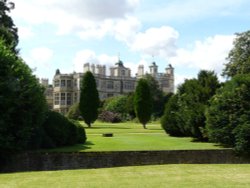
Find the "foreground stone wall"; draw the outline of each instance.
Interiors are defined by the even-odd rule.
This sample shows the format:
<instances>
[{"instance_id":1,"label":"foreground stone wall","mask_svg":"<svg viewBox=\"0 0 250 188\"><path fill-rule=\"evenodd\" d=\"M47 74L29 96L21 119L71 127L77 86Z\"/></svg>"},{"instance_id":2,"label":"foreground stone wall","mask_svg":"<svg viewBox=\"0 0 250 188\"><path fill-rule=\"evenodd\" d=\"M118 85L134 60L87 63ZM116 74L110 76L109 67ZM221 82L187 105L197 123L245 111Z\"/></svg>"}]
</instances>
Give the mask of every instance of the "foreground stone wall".
<instances>
[{"instance_id":1,"label":"foreground stone wall","mask_svg":"<svg viewBox=\"0 0 250 188\"><path fill-rule=\"evenodd\" d=\"M155 151L126 151L104 152L93 152L71 153L23 153L12 157L8 162L1 170L3 172L31 171L54 170L76 169L97 168L111 167L126 166L145 165L168 164L215 164L238 163L249 163L250 160L239 157L237 157L231 149L222 149L220 150L177 150Z\"/></svg>"}]
</instances>

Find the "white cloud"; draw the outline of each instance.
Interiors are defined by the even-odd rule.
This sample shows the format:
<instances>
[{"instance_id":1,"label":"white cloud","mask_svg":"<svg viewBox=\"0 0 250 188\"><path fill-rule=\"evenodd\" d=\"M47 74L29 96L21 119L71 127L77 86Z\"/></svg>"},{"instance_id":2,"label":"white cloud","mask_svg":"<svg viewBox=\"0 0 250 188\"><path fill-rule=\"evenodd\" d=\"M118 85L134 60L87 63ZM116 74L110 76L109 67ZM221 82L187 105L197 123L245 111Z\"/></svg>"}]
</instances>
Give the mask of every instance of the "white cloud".
<instances>
[{"instance_id":1,"label":"white cloud","mask_svg":"<svg viewBox=\"0 0 250 188\"><path fill-rule=\"evenodd\" d=\"M238 0L240 1L230 0L211 1L203 0L170 0L163 3L163 1L156 3L152 6L148 7L147 9L140 13L141 19L147 21L155 22L155 20L160 21L171 21L190 22L202 19L206 17L221 16L221 17L233 15L237 15L243 12L239 12L240 8L245 7L243 6L248 6L249 0Z\"/></svg>"},{"instance_id":2,"label":"white cloud","mask_svg":"<svg viewBox=\"0 0 250 188\"><path fill-rule=\"evenodd\" d=\"M21 55L24 60L29 66L33 71L34 74L40 78L50 78L52 75L54 71L54 70L50 69L52 68L52 64L51 63L54 56L54 51L46 47L38 47L32 49L26 53L22 54L24 52L22 51L21 50Z\"/></svg>"},{"instance_id":3,"label":"white cloud","mask_svg":"<svg viewBox=\"0 0 250 188\"><path fill-rule=\"evenodd\" d=\"M34 33L30 27L18 27L18 34L20 39L23 40L32 38L35 34Z\"/></svg>"},{"instance_id":4,"label":"white cloud","mask_svg":"<svg viewBox=\"0 0 250 188\"><path fill-rule=\"evenodd\" d=\"M39 48L35 48L31 50L30 55L31 60L36 64L39 65L39 64L48 65L47 63L50 61L53 56L53 50L50 49L46 47L37 47Z\"/></svg>"},{"instance_id":5,"label":"white cloud","mask_svg":"<svg viewBox=\"0 0 250 188\"><path fill-rule=\"evenodd\" d=\"M74 70L77 72L83 72L83 66L85 63L96 64L94 65L99 64L106 65L107 70L108 72L108 67L113 66L117 62L118 58L117 56L110 56L106 54L103 54L97 55L94 51L90 50L84 50L77 52L75 57L73 61Z\"/></svg>"},{"instance_id":6,"label":"white cloud","mask_svg":"<svg viewBox=\"0 0 250 188\"><path fill-rule=\"evenodd\" d=\"M141 27L141 22L136 18L131 16L127 16L125 19L117 21L114 25L113 30L114 31L112 31L116 39L120 41L124 42L128 45L129 45L134 42L134 41L136 38L136 36Z\"/></svg>"},{"instance_id":7,"label":"white cloud","mask_svg":"<svg viewBox=\"0 0 250 188\"><path fill-rule=\"evenodd\" d=\"M215 36L206 38L204 41L196 41L194 45L194 48L190 50L186 49L178 49L177 51L177 55L169 60L171 63L177 66L183 66L183 67L187 66L191 68L194 68L210 70L214 70L218 73L220 73L223 67L223 64L226 63L226 58L230 50L232 49L233 45L233 40L235 36L231 35L227 36L227 35L217 35Z\"/></svg>"},{"instance_id":8,"label":"white cloud","mask_svg":"<svg viewBox=\"0 0 250 188\"><path fill-rule=\"evenodd\" d=\"M16 2L15 1L16 7L13 12L13 16L16 20L20 20L29 24L44 24L46 23L55 25L57 28L57 34L68 34L72 32L76 33L80 32L80 36L84 39L91 35L92 36L97 35L97 37L101 37L109 31L106 26L108 20L112 20L114 21L126 19L126 16L130 15L138 4L140 0L115 0L117 1L109 0L102 1L96 0L70 0L72 1L64 0L45 0L41 1L37 0L23 1L25 0L20 0Z\"/></svg>"},{"instance_id":9,"label":"white cloud","mask_svg":"<svg viewBox=\"0 0 250 188\"><path fill-rule=\"evenodd\" d=\"M176 47L176 42L179 36L178 32L174 29L171 27L167 26L163 26L159 28L151 28L147 30L143 33L138 33L136 36L135 40L130 44L132 49L146 54L149 55L164 57L171 57L175 55Z\"/></svg>"}]
</instances>

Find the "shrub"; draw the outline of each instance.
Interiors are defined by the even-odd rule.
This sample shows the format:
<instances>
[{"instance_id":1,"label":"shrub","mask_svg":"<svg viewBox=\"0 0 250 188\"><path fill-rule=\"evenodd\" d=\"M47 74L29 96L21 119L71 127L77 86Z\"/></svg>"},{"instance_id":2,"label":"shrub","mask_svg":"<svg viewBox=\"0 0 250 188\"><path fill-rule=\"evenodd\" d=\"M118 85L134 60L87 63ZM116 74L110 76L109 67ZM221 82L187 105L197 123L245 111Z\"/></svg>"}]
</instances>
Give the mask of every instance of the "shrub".
<instances>
[{"instance_id":1,"label":"shrub","mask_svg":"<svg viewBox=\"0 0 250 188\"><path fill-rule=\"evenodd\" d=\"M115 123L117 123L122 121L122 119L120 115L120 114L108 111L104 111L106 110L103 111L99 114L98 119L101 121Z\"/></svg>"},{"instance_id":2,"label":"shrub","mask_svg":"<svg viewBox=\"0 0 250 188\"><path fill-rule=\"evenodd\" d=\"M82 119L79 108L79 103L76 103L72 105L66 115L66 117L70 119L77 120Z\"/></svg>"},{"instance_id":3,"label":"shrub","mask_svg":"<svg viewBox=\"0 0 250 188\"><path fill-rule=\"evenodd\" d=\"M166 132L167 133L172 136L184 136L184 134L181 128L181 127L178 126L179 123L178 122L180 118L177 116L179 116L178 111L179 110L178 103L178 95L172 95L172 96L169 100L165 107L164 115L163 116L161 120L161 125L162 127Z\"/></svg>"},{"instance_id":4,"label":"shrub","mask_svg":"<svg viewBox=\"0 0 250 188\"><path fill-rule=\"evenodd\" d=\"M238 126L234 131L235 137L235 150L240 153L246 154L250 154L250 123L248 122L247 122L243 124Z\"/></svg>"},{"instance_id":5,"label":"shrub","mask_svg":"<svg viewBox=\"0 0 250 188\"><path fill-rule=\"evenodd\" d=\"M47 118L43 125L45 133L48 136L47 141L50 140L52 144L50 145L58 147L61 146L72 145L76 143L77 141L77 129L74 123L70 121L65 117L59 113L58 112L50 111L49 110Z\"/></svg>"},{"instance_id":6,"label":"shrub","mask_svg":"<svg viewBox=\"0 0 250 188\"><path fill-rule=\"evenodd\" d=\"M81 143L81 144L85 143L85 142L87 139L85 129L79 122L80 121L71 120L74 125L76 126L77 130L77 143Z\"/></svg>"}]
</instances>

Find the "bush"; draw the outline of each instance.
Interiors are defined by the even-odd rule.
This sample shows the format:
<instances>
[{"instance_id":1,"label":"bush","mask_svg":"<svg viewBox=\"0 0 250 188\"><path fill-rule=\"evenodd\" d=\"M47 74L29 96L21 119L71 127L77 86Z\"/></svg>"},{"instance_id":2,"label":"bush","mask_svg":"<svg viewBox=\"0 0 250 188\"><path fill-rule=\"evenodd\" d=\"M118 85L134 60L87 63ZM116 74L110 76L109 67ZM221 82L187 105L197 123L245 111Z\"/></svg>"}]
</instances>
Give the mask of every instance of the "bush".
<instances>
[{"instance_id":1,"label":"bush","mask_svg":"<svg viewBox=\"0 0 250 188\"><path fill-rule=\"evenodd\" d=\"M72 105L66 115L66 117L70 119L77 120L82 119L79 108L79 103L76 103Z\"/></svg>"},{"instance_id":2,"label":"bush","mask_svg":"<svg viewBox=\"0 0 250 188\"><path fill-rule=\"evenodd\" d=\"M101 121L115 123L122 122L122 118L121 118L120 114L108 111L104 111L106 110L103 111L99 114L98 119Z\"/></svg>"},{"instance_id":3,"label":"bush","mask_svg":"<svg viewBox=\"0 0 250 188\"><path fill-rule=\"evenodd\" d=\"M49 110L47 118L43 125L44 130L46 135L48 136L46 139L46 144L48 144L48 141L51 142L51 147L55 146L56 147L70 145L77 143L77 129L74 123L70 121L65 117L59 113L58 112L50 111Z\"/></svg>"},{"instance_id":4,"label":"bush","mask_svg":"<svg viewBox=\"0 0 250 188\"><path fill-rule=\"evenodd\" d=\"M250 154L250 123L248 122L247 122L243 124L238 126L234 131L235 137L235 150L240 153L246 154Z\"/></svg>"},{"instance_id":5,"label":"bush","mask_svg":"<svg viewBox=\"0 0 250 188\"><path fill-rule=\"evenodd\" d=\"M76 126L77 130L77 143L81 144L85 143L85 142L87 139L85 129L79 122L80 121L71 120L74 125Z\"/></svg>"},{"instance_id":6,"label":"bush","mask_svg":"<svg viewBox=\"0 0 250 188\"><path fill-rule=\"evenodd\" d=\"M165 107L165 109L164 114L161 120L161 125L162 127L166 132L167 133L172 136L184 136L184 134L181 127L178 126L179 123L178 122L180 118L177 116L179 116L178 111L179 110L178 103L178 95L172 95L172 96L169 100Z\"/></svg>"}]
</instances>

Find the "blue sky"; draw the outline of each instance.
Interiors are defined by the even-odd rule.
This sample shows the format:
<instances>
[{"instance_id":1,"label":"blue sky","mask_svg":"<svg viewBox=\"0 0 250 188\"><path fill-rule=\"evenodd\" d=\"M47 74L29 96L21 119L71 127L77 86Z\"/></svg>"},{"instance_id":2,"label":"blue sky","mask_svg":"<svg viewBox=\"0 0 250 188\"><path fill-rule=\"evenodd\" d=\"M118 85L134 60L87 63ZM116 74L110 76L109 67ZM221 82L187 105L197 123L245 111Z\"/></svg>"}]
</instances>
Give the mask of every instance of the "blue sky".
<instances>
[{"instance_id":1,"label":"blue sky","mask_svg":"<svg viewBox=\"0 0 250 188\"><path fill-rule=\"evenodd\" d=\"M161 72L170 64L175 68L175 75L176 85L182 83L185 78L196 77L200 69L214 70L219 76L226 62L225 58L232 47L236 32L243 32L250 29L250 1L246 0L176 0L42 0L13 0L17 7L10 13L19 31L20 40L19 45L21 56L39 78L49 78L51 84L56 69L60 69L62 73L83 72L83 64L87 62L103 64L111 67L117 62L119 53L121 59L127 67L131 68L133 75L137 72L138 65L142 64L147 68L152 61L156 62Z\"/></svg>"}]
</instances>

